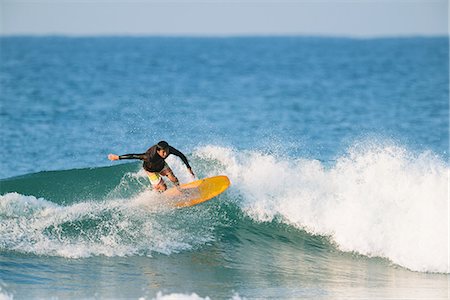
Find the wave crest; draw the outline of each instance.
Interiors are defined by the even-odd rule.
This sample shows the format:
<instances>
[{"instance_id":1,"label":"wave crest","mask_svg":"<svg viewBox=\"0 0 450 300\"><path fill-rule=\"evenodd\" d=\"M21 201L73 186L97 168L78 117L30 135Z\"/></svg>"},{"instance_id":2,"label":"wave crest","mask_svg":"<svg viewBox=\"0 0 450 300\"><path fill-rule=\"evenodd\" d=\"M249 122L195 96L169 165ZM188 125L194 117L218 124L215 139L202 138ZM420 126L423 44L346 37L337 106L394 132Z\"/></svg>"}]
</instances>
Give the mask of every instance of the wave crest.
<instances>
[{"instance_id":1,"label":"wave crest","mask_svg":"<svg viewBox=\"0 0 450 300\"><path fill-rule=\"evenodd\" d=\"M338 158L332 166L325 166L322 162L315 160L285 158L257 152L239 152L233 149L210 146L198 150L196 154L203 158L214 158L221 163L242 195L241 209L258 222L271 221L277 218L289 224L307 231L311 234L329 236L340 250L362 254L367 256L388 258L394 263L415 271L449 273L448 254L448 219L447 184L449 169L442 160L431 152L414 154L399 146L366 144L351 148L346 155Z\"/></svg>"}]
</instances>

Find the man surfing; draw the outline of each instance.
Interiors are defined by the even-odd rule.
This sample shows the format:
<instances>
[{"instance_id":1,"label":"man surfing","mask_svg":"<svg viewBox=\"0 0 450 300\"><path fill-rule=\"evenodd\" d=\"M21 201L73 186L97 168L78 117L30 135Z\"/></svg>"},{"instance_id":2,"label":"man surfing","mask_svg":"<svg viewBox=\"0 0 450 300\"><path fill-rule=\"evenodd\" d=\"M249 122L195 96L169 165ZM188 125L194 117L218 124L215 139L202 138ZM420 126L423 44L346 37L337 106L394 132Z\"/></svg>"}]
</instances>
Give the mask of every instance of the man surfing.
<instances>
[{"instance_id":1,"label":"man surfing","mask_svg":"<svg viewBox=\"0 0 450 300\"><path fill-rule=\"evenodd\" d=\"M127 154L123 155L109 154L108 157L111 161L126 159L138 159L143 161L143 166L154 189L160 192L166 191L167 186L161 176L168 177L171 182L177 187L179 187L179 182L171 169L165 161L165 160L171 153L181 158L191 175L195 178L195 175L192 170L186 157L183 153L171 146L165 141L161 141L149 148L145 153L137 154Z\"/></svg>"}]
</instances>

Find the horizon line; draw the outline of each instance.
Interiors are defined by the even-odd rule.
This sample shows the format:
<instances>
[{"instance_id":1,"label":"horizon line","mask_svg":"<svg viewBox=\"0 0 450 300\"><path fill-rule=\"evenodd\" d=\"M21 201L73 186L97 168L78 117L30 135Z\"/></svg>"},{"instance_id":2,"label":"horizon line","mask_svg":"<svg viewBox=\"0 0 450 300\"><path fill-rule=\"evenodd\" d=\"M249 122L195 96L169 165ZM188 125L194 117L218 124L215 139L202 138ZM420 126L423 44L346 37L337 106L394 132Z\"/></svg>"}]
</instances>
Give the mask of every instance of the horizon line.
<instances>
[{"instance_id":1,"label":"horizon line","mask_svg":"<svg viewBox=\"0 0 450 300\"><path fill-rule=\"evenodd\" d=\"M304 34L282 33L253 33L231 34L212 34L190 33L169 34L165 33L157 34L152 33L146 34L114 33L81 34L54 33L0 33L0 38L18 38L22 37L33 38L46 38L50 37L59 38L206 38L221 38L225 39L230 38L302 38L347 39L363 40L376 39L398 39L421 38L450 38L450 34L438 34L440 33L432 34L404 34L372 35L350 35L328 34Z\"/></svg>"}]
</instances>

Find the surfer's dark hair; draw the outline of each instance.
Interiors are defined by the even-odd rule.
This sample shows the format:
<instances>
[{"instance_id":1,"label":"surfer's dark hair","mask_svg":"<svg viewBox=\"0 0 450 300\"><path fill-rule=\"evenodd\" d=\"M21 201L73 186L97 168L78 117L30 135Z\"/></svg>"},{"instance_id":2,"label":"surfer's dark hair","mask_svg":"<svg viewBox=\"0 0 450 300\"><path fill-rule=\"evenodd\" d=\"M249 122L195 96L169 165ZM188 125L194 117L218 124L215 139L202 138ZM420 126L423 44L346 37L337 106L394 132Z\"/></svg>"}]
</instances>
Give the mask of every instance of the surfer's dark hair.
<instances>
[{"instance_id":1,"label":"surfer's dark hair","mask_svg":"<svg viewBox=\"0 0 450 300\"><path fill-rule=\"evenodd\" d=\"M166 141L161 141L157 143L157 148L160 149L166 149L170 146L169 145Z\"/></svg>"}]
</instances>

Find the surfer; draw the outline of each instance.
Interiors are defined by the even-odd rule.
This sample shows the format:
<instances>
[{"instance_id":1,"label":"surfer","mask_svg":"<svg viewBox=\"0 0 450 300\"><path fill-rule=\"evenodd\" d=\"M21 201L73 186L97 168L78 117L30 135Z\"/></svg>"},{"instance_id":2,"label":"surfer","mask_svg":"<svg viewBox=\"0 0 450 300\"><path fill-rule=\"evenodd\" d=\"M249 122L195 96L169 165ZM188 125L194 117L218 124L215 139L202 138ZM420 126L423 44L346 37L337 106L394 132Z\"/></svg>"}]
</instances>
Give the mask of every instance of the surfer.
<instances>
[{"instance_id":1,"label":"surfer","mask_svg":"<svg viewBox=\"0 0 450 300\"><path fill-rule=\"evenodd\" d=\"M186 157L183 153L171 146L165 141L161 141L149 148L145 153L137 154L127 154L123 155L109 154L107 158L113 161L125 159L138 159L143 161L143 167L146 172L151 183L155 190L162 192L168 189L162 177L163 176L168 177L171 182L178 188L179 186L179 181L171 169L165 161L165 160L171 153L181 158L191 175L195 177L191 167Z\"/></svg>"}]
</instances>

